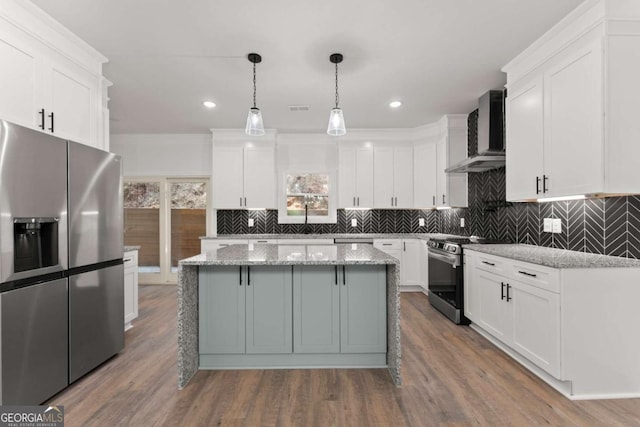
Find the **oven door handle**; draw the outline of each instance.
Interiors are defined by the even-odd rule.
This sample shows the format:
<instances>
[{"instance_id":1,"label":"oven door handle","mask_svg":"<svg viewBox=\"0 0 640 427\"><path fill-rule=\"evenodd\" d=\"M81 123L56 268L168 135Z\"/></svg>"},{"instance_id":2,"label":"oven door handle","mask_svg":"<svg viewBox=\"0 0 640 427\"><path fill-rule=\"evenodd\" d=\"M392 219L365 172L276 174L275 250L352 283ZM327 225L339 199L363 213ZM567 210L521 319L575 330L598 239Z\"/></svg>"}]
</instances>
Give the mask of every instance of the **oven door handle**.
<instances>
[{"instance_id":1,"label":"oven door handle","mask_svg":"<svg viewBox=\"0 0 640 427\"><path fill-rule=\"evenodd\" d=\"M443 254L437 253L431 250L428 253L428 257L431 258L441 261L453 266L455 268L460 265L459 257L456 255Z\"/></svg>"}]
</instances>

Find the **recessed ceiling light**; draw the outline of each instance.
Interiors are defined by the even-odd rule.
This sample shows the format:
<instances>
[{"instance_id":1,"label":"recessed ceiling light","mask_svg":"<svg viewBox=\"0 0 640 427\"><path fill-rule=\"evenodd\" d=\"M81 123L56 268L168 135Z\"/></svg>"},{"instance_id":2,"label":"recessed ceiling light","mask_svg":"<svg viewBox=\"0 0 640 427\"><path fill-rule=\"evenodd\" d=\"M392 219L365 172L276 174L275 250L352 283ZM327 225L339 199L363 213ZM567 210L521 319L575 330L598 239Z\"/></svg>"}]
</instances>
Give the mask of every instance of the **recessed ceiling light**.
<instances>
[{"instance_id":1,"label":"recessed ceiling light","mask_svg":"<svg viewBox=\"0 0 640 427\"><path fill-rule=\"evenodd\" d=\"M391 101L389 104L390 107L393 108L397 108L401 106L402 105L402 101Z\"/></svg>"},{"instance_id":2,"label":"recessed ceiling light","mask_svg":"<svg viewBox=\"0 0 640 427\"><path fill-rule=\"evenodd\" d=\"M217 106L216 105L214 102L210 101L205 101L204 100L203 105L207 108L211 109Z\"/></svg>"}]
</instances>

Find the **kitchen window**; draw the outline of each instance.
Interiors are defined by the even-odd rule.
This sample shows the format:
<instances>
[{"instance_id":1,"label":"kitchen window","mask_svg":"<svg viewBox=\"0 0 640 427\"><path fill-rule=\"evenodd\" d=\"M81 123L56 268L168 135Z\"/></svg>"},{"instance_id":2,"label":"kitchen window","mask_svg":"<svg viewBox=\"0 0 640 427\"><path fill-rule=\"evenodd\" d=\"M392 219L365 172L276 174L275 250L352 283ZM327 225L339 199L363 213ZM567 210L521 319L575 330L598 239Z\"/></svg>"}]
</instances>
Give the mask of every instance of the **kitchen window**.
<instances>
[{"instance_id":1,"label":"kitchen window","mask_svg":"<svg viewBox=\"0 0 640 427\"><path fill-rule=\"evenodd\" d=\"M331 173L314 173L306 172L302 173L286 172L284 176L284 196L279 211L279 223L304 223L305 219L309 223L336 223L336 215L334 190L332 185L333 177Z\"/></svg>"}]
</instances>

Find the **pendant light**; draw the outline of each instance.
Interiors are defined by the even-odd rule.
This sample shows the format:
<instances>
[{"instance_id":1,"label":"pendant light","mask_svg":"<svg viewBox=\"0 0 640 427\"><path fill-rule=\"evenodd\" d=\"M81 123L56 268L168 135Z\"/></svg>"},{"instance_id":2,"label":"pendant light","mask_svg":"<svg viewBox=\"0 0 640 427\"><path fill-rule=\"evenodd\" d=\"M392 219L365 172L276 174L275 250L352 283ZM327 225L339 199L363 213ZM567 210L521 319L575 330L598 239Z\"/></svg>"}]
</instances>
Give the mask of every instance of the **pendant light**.
<instances>
[{"instance_id":1,"label":"pendant light","mask_svg":"<svg viewBox=\"0 0 640 427\"><path fill-rule=\"evenodd\" d=\"M253 105L248 114L245 130L245 134L252 136L261 136L265 134L263 121L260 109L256 105L256 64L261 62L262 59L260 55L256 53L250 53L247 57L250 62L253 63Z\"/></svg>"},{"instance_id":2,"label":"pendant light","mask_svg":"<svg viewBox=\"0 0 640 427\"><path fill-rule=\"evenodd\" d=\"M331 110L327 132L330 136L341 136L346 134L346 129L342 109L339 108L338 79L338 64L342 62L343 58L343 55L339 53L330 54L330 58L331 63L335 64L335 107Z\"/></svg>"}]
</instances>

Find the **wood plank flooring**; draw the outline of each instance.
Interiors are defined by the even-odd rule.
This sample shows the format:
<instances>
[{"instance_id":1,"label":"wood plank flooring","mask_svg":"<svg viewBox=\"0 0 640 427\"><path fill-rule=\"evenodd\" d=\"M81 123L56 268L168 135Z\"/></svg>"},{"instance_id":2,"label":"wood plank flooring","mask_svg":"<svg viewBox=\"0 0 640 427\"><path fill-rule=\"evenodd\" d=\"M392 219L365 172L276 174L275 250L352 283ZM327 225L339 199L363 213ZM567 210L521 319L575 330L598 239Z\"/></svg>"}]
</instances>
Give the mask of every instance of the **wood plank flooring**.
<instances>
[{"instance_id":1,"label":"wood plank flooring","mask_svg":"<svg viewBox=\"0 0 640 427\"><path fill-rule=\"evenodd\" d=\"M393 385L387 371L379 369L351 370L293 370L199 371L184 390L177 390L176 357L177 292L174 286L140 286L140 317L126 334L126 347L124 351L54 398L48 403L65 405L65 426L435 426L640 426L640 399L572 402L566 399L469 328L454 325L431 307L423 293L402 293L403 369L404 386L398 388Z\"/></svg>"}]
</instances>

